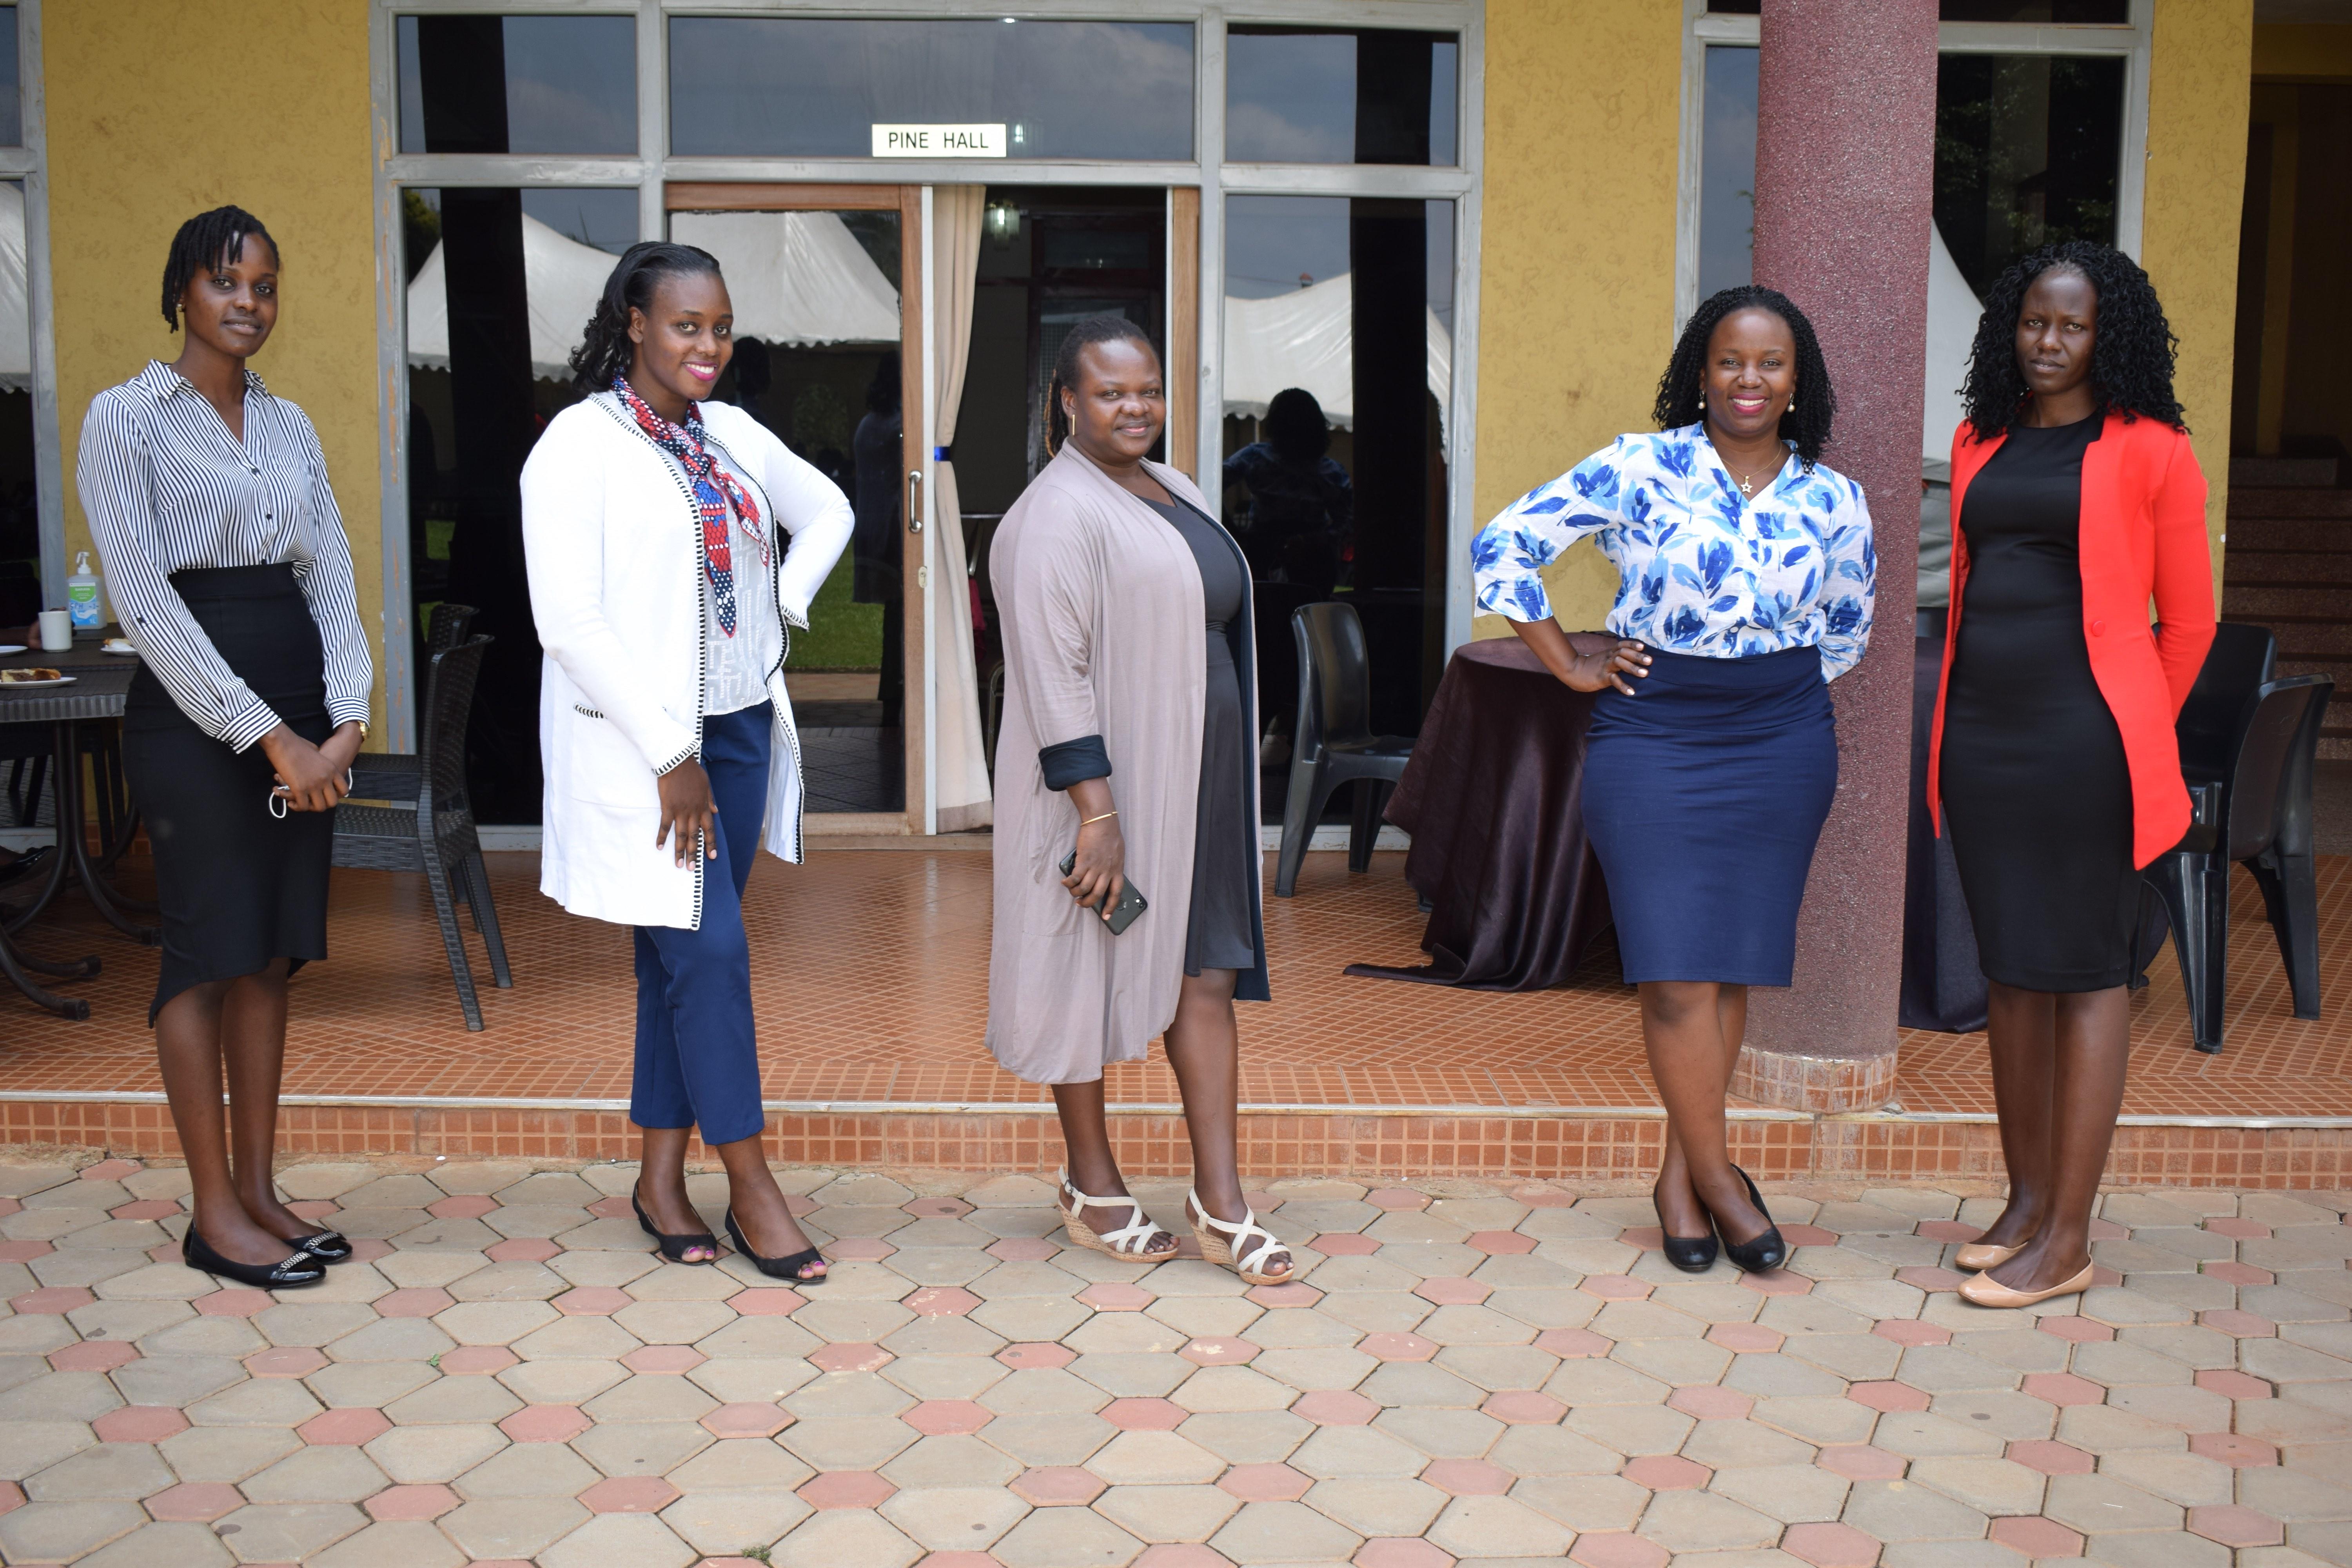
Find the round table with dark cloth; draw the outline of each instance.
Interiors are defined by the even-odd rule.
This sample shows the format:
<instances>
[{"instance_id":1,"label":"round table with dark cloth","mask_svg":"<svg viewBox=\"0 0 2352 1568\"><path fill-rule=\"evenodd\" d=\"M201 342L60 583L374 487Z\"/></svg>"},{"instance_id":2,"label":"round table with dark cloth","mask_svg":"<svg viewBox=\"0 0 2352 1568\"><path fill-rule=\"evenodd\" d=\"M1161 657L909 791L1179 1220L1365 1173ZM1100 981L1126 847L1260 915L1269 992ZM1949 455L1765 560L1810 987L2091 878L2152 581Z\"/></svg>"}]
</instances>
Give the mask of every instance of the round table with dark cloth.
<instances>
[{"instance_id":1,"label":"round table with dark cloth","mask_svg":"<svg viewBox=\"0 0 2352 1568\"><path fill-rule=\"evenodd\" d=\"M1586 837L1580 809L1585 737L1596 695L1576 692L1556 679L1516 637L1465 644L1451 658L1385 816L1412 837L1404 874L1433 911L1421 945L1433 962L1424 968L1350 964L1349 974L1508 992L1540 989L1567 983L1611 918L1600 866ZM1618 639L1596 634L1570 634L1580 652L1599 651Z\"/></svg>"}]
</instances>

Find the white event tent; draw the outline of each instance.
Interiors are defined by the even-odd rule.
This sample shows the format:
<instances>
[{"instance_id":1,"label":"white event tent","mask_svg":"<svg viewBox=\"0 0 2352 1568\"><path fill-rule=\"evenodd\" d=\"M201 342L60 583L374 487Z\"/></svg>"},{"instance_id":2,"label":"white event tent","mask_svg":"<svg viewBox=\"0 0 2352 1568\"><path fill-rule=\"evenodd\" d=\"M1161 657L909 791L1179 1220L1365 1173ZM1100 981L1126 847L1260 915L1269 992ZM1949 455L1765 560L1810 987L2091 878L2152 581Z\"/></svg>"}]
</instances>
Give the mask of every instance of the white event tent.
<instances>
[{"instance_id":1,"label":"white event tent","mask_svg":"<svg viewBox=\"0 0 2352 1568\"><path fill-rule=\"evenodd\" d=\"M1223 411L1227 416L1263 418L1275 394L1297 386L1312 393L1333 427L1353 428L1352 274L1343 273L1292 292L1262 299L1225 298ZM1450 451L1451 337L1435 312L1425 306L1427 384L1440 408L1441 437Z\"/></svg>"},{"instance_id":2,"label":"white event tent","mask_svg":"<svg viewBox=\"0 0 2352 1568\"><path fill-rule=\"evenodd\" d=\"M835 213L679 213L673 219L674 237L710 251L720 262L736 311L735 334L778 344L898 341L899 315L898 295ZM526 214L521 219L533 374L562 381L617 258L606 251L575 241ZM445 248L437 244L408 288L408 360L413 366L446 369L449 362ZM0 384L6 384L7 320L14 319L22 342L22 231L20 205L11 273L5 235L0 233ZM13 276L18 306L9 319L5 290ZM6 221L5 195L0 195L0 225Z\"/></svg>"},{"instance_id":3,"label":"white event tent","mask_svg":"<svg viewBox=\"0 0 2352 1568\"><path fill-rule=\"evenodd\" d=\"M13 183L0 183L0 390L25 391L30 388L31 379L26 227L22 186Z\"/></svg>"}]
</instances>

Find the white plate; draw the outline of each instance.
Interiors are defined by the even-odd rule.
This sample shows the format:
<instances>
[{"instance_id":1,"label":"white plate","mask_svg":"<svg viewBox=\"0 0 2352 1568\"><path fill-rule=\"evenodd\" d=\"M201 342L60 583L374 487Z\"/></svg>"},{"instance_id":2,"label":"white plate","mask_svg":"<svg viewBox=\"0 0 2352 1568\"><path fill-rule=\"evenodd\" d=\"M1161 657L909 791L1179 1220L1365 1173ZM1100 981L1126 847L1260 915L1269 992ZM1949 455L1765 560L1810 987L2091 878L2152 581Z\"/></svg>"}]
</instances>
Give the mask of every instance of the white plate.
<instances>
[{"instance_id":1,"label":"white plate","mask_svg":"<svg viewBox=\"0 0 2352 1568\"><path fill-rule=\"evenodd\" d=\"M0 644L0 658L27 651L26 645L18 645Z\"/></svg>"},{"instance_id":2,"label":"white plate","mask_svg":"<svg viewBox=\"0 0 2352 1568\"><path fill-rule=\"evenodd\" d=\"M105 654L126 657L136 657L139 650L126 639L110 639L101 645L101 651Z\"/></svg>"},{"instance_id":3,"label":"white plate","mask_svg":"<svg viewBox=\"0 0 2352 1568\"><path fill-rule=\"evenodd\" d=\"M68 675L52 680L0 682L0 693L33 689L40 689L74 682L79 679Z\"/></svg>"}]
</instances>

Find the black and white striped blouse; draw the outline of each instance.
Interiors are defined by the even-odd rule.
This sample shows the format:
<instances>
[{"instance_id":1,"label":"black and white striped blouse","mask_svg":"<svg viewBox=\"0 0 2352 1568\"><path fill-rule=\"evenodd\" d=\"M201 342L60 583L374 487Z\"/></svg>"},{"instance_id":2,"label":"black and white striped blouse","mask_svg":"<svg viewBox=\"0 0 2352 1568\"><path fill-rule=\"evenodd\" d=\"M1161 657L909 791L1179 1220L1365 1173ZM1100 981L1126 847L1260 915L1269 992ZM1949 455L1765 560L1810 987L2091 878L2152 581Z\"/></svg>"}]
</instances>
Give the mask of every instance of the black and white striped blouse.
<instances>
[{"instance_id":1,"label":"black and white striped blouse","mask_svg":"<svg viewBox=\"0 0 2352 1568\"><path fill-rule=\"evenodd\" d=\"M321 634L328 712L333 723L367 720L372 677L369 649L358 614L352 558L315 429L298 405L270 395L258 374L247 371L243 442L239 442L206 397L171 367L153 361L138 376L95 397L83 425L79 451L77 485L104 567L106 587L125 632L184 713L203 731L242 752L276 726L280 718L228 668L168 580L178 570L291 563Z\"/></svg>"}]
</instances>

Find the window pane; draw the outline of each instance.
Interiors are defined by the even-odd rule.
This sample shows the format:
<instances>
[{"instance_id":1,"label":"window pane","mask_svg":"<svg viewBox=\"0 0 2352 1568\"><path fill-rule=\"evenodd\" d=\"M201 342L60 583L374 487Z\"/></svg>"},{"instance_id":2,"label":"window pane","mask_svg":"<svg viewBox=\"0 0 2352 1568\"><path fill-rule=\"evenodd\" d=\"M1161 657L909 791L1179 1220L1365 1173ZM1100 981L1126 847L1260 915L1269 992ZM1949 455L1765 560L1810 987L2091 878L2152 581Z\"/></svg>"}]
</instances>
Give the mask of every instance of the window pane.
<instances>
[{"instance_id":1,"label":"window pane","mask_svg":"<svg viewBox=\"0 0 2352 1568\"><path fill-rule=\"evenodd\" d=\"M397 18L401 151L410 153L627 155L637 152L635 22L626 16L443 16Z\"/></svg>"},{"instance_id":2,"label":"window pane","mask_svg":"<svg viewBox=\"0 0 2352 1568\"><path fill-rule=\"evenodd\" d=\"M1288 616L1299 605L1343 595L1363 618L1371 656L1373 725L1387 733L1414 733L1444 659L1449 414L1454 290L1453 204L1444 201L1237 195L1226 199L1228 293L1223 304L1223 514L1253 562L1262 710L1270 721L1290 722L1297 682Z\"/></svg>"},{"instance_id":3,"label":"window pane","mask_svg":"<svg viewBox=\"0 0 2352 1568\"><path fill-rule=\"evenodd\" d=\"M13 5L0 9L0 145L17 146L22 144L20 54L17 9Z\"/></svg>"},{"instance_id":4,"label":"window pane","mask_svg":"<svg viewBox=\"0 0 2352 1568\"><path fill-rule=\"evenodd\" d=\"M14 181L0 184L0 626L22 626L45 606L40 577L40 544L36 479L29 324L25 267L25 214L23 184Z\"/></svg>"},{"instance_id":5,"label":"window pane","mask_svg":"<svg viewBox=\"0 0 2352 1568\"><path fill-rule=\"evenodd\" d=\"M2125 25L2128 23L2128 0L1939 0L1939 20L1949 22L1998 22ZM1706 9L1713 14L1759 15L1761 0L1709 0Z\"/></svg>"},{"instance_id":6,"label":"window pane","mask_svg":"<svg viewBox=\"0 0 2352 1568\"><path fill-rule=\"evenodd\" d=\"M406 265L411 604L417 639L417 697L423 696L424 639L435 604L449 600L478 610L470 630L497 637L485 655L468 741L470 778L480 819L501 824L539 821L541 782L537 727L540 656L522 565L518 482L522 464L549 417L576 400L566 360L580 342L617 252L636 238L637 195L634 190L451 188L403 191Z\"/></svg>"},{"instance_id":7,"label":"window pane","mask_svg":"<svg viewBox=\"0 0 2352 1568\"><path fill-rule=\"evenodd\" d=\"M1759 51L1751 47L1711 47L1706 50L1706 88L1700 207L1700 247L1698 296L1702 300L1721 289L1752 282L1754 205Z\"/></svg>"},{"instance_id":8,"label":"window pane","mask_svg":"<svg viewBox=\"0 0 2352 1568\"><path fill-rule=\"evenodd\" d=\"M1963 276L1979 296L2008 263L2046 243L2079 238L2114 243L2126 66L2122 58L1947 54L1939 60L1934 214L1937 228Z\"/></svg>"},{"instance_id":9,"label":"window pane","mask_svg":"<svg viewBox=\"0 0 2352 1568\"><path fill-rule=\"evenodd\" d=\"M1458 46L1454 35L1380 29L1322 29L1237 26L1228 31L1227 158L1245 162L1451 165L1456 161Z\"/></svg>"},{"instance_id":10,"label":"window pane","mask_svg":"<svg viewBox=\"0 0 2352 1568\"><path fill-rule=\"evenodd\" d=\"M672 150L681 155L869 157L874 123L1004 123L1012 157L1186 160L1193 150L1193 28L1190 24L982 20L875 20L681 16L669 22Z\"/></svg>"}]
</instances>

